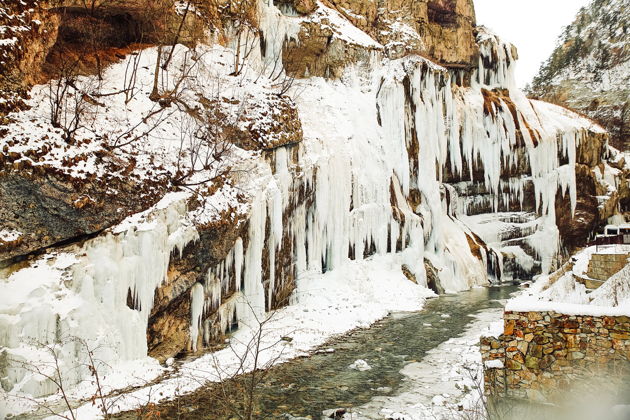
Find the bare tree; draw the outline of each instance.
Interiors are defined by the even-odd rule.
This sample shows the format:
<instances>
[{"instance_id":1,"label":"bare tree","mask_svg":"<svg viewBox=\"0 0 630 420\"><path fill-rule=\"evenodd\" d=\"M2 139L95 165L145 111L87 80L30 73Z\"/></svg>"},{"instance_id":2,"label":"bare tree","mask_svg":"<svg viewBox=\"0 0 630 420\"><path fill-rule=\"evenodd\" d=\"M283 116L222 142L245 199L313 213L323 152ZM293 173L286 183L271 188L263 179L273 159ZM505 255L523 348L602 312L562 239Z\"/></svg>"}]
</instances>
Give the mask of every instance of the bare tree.
<instances>
[{"instance_id":1,"label":"bare tree","mask_svg":"<svg viewBox=\"0 0 630 420\"><path fill-rule=\"evenodd\" d=\"M103 381L104 375L111 367L97 356L98 351L104 349L102 345L93 346L85 339L74 336L58 339L53 343L31 342L31 346L41 351L47 356L47 360L40 361L18 360L9 359L10 363L35 377L49 381L54 387L61 403L55 399L47 398L36 398L21 393L9 394L11 398L27 401L35 406L40 411L50 416L68 420L78 420L78 407L89 402L98 409L101 416L106 420L113 418L114 409L120 398L124 397L124 392L115 392L107 387ZM86 400L76 400L71 397L70 392L71 385L68 378L71 374L86 378L81 382L89 382L94 390L91 396ZM147 420L153 420L160 417L158 407L152 402L151 387L147 398L138 410L138 419ZM77 357L74 364L65 367L62 354L67 353L69 344L73 346ZM143 378L135 378L143 382L143 386L149 385Z\"/></svg>"},{"instance_id":2,"label":"bare tree","mask_svg":"<svg viewBox=\"0 0 630 420\"><path fill-rule=\"evenodd\" d=\"M499 387L489 387L490 392L486 392L484 385L484 376L483 369L478 365L468 365L462 367L465 371L465 376L472 385L465 389L471 396L471 404L466 407L461 407L457 410L453 410L451 414L452 418L458 420L508 420L514 408L514 404L504 395L500 394ZM505 378L499 378L491 375L490 380L502 381ZM492 374L497 374L496 370Z\"/></svg>"},{"instance_id":3,"label":"bare tree","mask_svg":"<svg viewBox=\"0 0 630 420\"><path fill-rule=\"evenodd\" d=\"M260 32L256 24L255 10L256 0L232 0L223 7L222 13L226 18L229 27L231 31L235 43L234 47L233 68L232 76L240 76L244 64L259 44L259 36Z\"/></svg>"},{"instance_id":4,"label":"bare tree","mask_svg":"<svg viewBox=\"0 0 630 420\"><path fill-rule=\"evenodd\" d=\"M60 65L57 77L48 81L48 95L50 122L54 127L63 129L67 143L72 142L77 131L84 126L90 114L94 114L96 108L104 105L95 99L100 88L100 82L92 77L78 77L78 61L69 61Z\"/></svg>"},{"instance_id":5,"label":"bare tree","mask_svg":"<svg viewBox=\"0 0 630 420\"><path fill-rule=\"evenodd\" d=\"M138 93L137 85L138 81L138 73L143 51L140 50L136 53L132 53L131 58L127 59L123 82L123 90L122 90L125 95L125 104L128 105Z\"/></svg>"},{"instance_id":6,"label":"bare tree","mask_svg":"<svg viewBox=\"0 0 630 420\"><path fill-rule=\"evenodd\" d=\"M21 395L17 397L33 403L40 409L55 417L70 420L77 420L76 405L72 400L68 392L69 387L67 375L72 372L76 372L83 368L87 368L95 381L96 390L92 400L95 404L99 400L100 410L106 419L110 418L107 404L104 404L104 395L101 380L98 372L101 367L101 362L94 356L94 349L90 348L86 341L75 337L57 340L53 343L32 342L32 346L43 352L48 360L34 361L11 360L12 364L30 374L50 382L55 388L63 404L57 405L47 399L40 399ZM87 359L78 361L76 365L64 369L61 354L65 351L64 347L72 343L77 344L80 350L87 352Z\"/></svg>"},{"instance_id":7,"label":"bare tree","mask_svg":"<svg viewBox=\"0 0 630 420\"><path fill-rule=\"evenodd\" d=\"M288 337L278 337L277 332L272 328L272 324L278 313L274 311L258 316L248 302L249 309L253 312L253 319L251 327L251 336L244 342L237 341L234 337L230 340L229 348L236 361L236 367L225 368L213 353L212 360L212 372L218 375L219 380L216 397L216 401L225 413L230 413L233 417L244 420L261 419L260 414L256 412L259 402L259 387L267 378L270 372L270 368L278 362L285 353Z\"/></svg>"},{"instance_id":8,"label":"bare tree","mask_svg":"<svg viewBox=\"0 0 630 420\"><path fill-rule=\"evenodd\" d=\"M208 183L228 174L231 168L228 162L233 146L227 137L223 134L221 124L211 112L207 112L201 117L184 117L182 123L180 133L180 144L177 158L176 171L172 181L175 186L190 187Z\"/></svg>"}]
</instances>

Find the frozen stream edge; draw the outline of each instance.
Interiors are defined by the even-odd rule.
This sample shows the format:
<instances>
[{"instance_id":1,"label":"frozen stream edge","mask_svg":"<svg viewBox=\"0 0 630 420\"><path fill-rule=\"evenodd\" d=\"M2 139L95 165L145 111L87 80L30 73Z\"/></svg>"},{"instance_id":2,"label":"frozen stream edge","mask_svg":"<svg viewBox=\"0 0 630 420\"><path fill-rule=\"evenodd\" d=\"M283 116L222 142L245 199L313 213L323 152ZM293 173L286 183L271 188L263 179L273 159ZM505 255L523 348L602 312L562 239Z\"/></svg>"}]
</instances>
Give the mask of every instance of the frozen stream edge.
<instances>
[{"instance_id":1,"label":"frozen stream edge","mask_svg":"<svg viewBox=\"0 0 630 420\"><path fill-rule=\"evenodd\" d=\"M400 372L405 376L402 387L396 395L376 397L366 404L353 409L344 419L353 420L381 419L385 418L397 420L443 420L457 418L454 414L461 409L465 410L478 409L480 400L479 390L473 389L475 383L483 384L482 374L481 355L479 351L479 340L481 336L498 335L503 331L502 308L495 308L481 311L471 317L475 318L470 322L462 335L452 338L429 351L422 361L407 364ZM473 377L479 378L473 381Z\"/></svg>"}]
</instances>

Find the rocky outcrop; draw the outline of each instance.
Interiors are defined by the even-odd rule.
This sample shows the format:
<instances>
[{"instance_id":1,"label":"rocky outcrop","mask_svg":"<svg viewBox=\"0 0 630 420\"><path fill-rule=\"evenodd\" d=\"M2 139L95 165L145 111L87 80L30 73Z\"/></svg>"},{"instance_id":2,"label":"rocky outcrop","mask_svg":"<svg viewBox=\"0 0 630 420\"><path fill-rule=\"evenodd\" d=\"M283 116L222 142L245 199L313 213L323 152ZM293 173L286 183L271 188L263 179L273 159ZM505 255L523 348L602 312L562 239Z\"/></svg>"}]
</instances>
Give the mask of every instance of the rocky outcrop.
<instances>
[{"instance_id":1,"label":"rocky outcrop","mask_svg":"<svg viewBox=\"0 0 630 420\"><path fill-rule=\"evenodd\" d=\"M561 234L563 243L571 253L584 245L591 233L597 229L601 223L606 221L613 213L601 211L597 197L597 191L595 177L590 168L584 165L576 165L576 182L580 187L580 193L577 199L574 214L572 211L571 201L568 195L561 191L557 191L555 205L556 223Z\"/></svg>"},{"instance_id":2,"label":"rocky outcrop","mask_svg":"<svg viewBox=\"0 0 630 420\"><path fill-rule=\"evenodd\" d=\"M320 7L301 22L297 38L288 40L283 46L282 59L286 72L292 76L301 78L315 76L330 78L340 78L347 66L360 62L368 62L372 54L381 52L383 47L366 34L355 28L335 11L324 6Z\"/></svg>"},{"instance_id":3,"label":"rocky outcrop","mask_svg":"<svg viewBox=\"0 0 630 420\"><path fill-rule=\"evenodd\" d=\"M24 100L27 96L27 87L39 79L39 73L46 59L48 52L56 42L60 20L59 17L39 7L39 2L34 0L3 2L0 6L0 25L3 29L0 33L0 118L9 112L21 110L26 108Z\"/></svg>"},{"instance_id":4,"label":"rocky outcrop","mask_svg":"<svg viewBox=\"0 0 630 420\"><path fill-rule=\"evenodd\" d=\"M584 138L577 147L575 172L576 182L581 191L576 198L575 210L573 213L569 195L559 190L556 196L555 206L556 222L564 245L571 254L579 248L584 246L588 238L603 224L619 210L619 195L616 188L612 188L601 178L601 171L606 171L605 155L606 156L608 136L604 134L591 133L588 137Z\"/></svg>"},{"instance_id":5,"label":"rocky outcrop","mask_svg":"<svg viewBox=\"0 0 630 420\"><path fill-rule=\"evenodd\" d=\"M429 0L427 10L427 20L428 24L424 33L424 37L428 54L441 64L447 67L464 68L472 67L476 62L478 57L478 48L475 38L474 29L476 21L473 2L469 0Z\"/></svg>"},{"instance_id":6,"label":"rocky outcrop","mask_svg":"<svg viewBox=\"0 0 630 420\"><path fill-rule=\"evenodd\" d=\"M303 140L302 124L294 101L288 96L284 94L276 94L268 92L264 95L255 98L248 96L237 101L225 99L221 100L203 101L203 105L213 124L218 125L229 142L245 150L253 151L270 150L284 146L296 145ZM233 110L235 104L238 108L238 115L233 118L228 117Z\"/></svg>"},{"instance_id":7,"label":"rocky outcrop","mask_svg":"<svg viewBox=\"0 0 630 420\"><path fill-rule=\"evenodd\" d=\"M338 78L348 64L367 61L374 51L382 52L390 58L398 58L411 54L421 54L448 68L469 69L476 64L479 50L475 38L475 16L472 0L432 0L428 1L390 0L353 1L328 0L317 10L311 4L305 5L300 2L277 2L292 5L293 10L308 15L303 19L297 39L290 41L285 47L283 58L286 68L297 77L316 76ZM365 34L360 34L356 29L360 29ZM347 24L340 25L345 20Z\"/></svg>"},{"instance_id":8,"label":"rocky outcrop","mask_svg":"<svg viewBox=\"0 0 630 420\"><path fill-rule=\"evenodd\" d=\"M218 221L196 226L199 236L197 240L188 244L184 249L171 255L167 278L155 292L154 303L149 319L147 334L149 354L162 362L183 352L200 350L220 343L226 332L239 326L235 310L236 302L244 288L244 273L235 261L243 258L242 252L248 248L248 233L251 221L230 217L231 212L227 212ZM283 234L279 246L274 245L267 236L262 250L261 275L265 298L264 306L268 311L286 306L296 286L295 256L296 250L295 238L288 234ZM291 157L292 176L296 177L294 183L297 195L295 203L282 212L283 225L289 225L291 219L299 216L295 214L299 207L311 209L313 205L313 192L310 187L302 183L297 174L296 145L283 146ZM200 332L196 341L192 343L191 328L191 295L196 284L203 284L206 291L198 327ZM273 162L275 152L266 152ZM268 224L272 223L270 214ZM268 258L272 252L274 258ZM202 200L197 205L204 205ZM267 235L270 228L267 224Z\"/></svg>"},{"instance_id":9,"label":"rocky outcrop","mask_svg":"<svg viewBox=\"0 0 630 420\"><path fill-rule=\"evenodd\" d=\"M627 150L630 146L630 89L630 73L629 69L630 47L628 40L628 26L630 22L630 13L625 2L617 0L596 0L579 12L573 23L566 28L559 41L556 49L535 78L530 90L532 95L576 110L600 122L612 134L612 144L616 147Z\"/></svg>"},{"instance_id":10,"label":"rocky outcrop","mask_svg":"<svg viewBox=\"0 0 630 420\"><path fill-rule=\"evenodd\" d=\"M171 1L158 1L135 0L123 2L95 2L92 8L88 3L76 0L51 1L47 0L30 0L26 1L9 1L0 5L0 24L3 28L0 39L0 91L3 98L8 99L34 84L65 76L60 69L76 62L72 67L75 74L94 74L140 45L177 42L191 45L203 38L207 23L202 19L204 8L194 12L179 8ZM16 105L0 104L0 111L5 113L14 109L20 103L15 101Z\"/></svg>"},{"instance_id":11,"label":"rocky outcrop","mask_svg":"<svg viewBox=\"0 0 630 420\"><path fill-rule=\"evenodd\" d=\"M438 63L447 67L471 67L477 62L478 50L474 35L475 15L473 3L469 0L425 0L421 1L393 0L354 1L350 0L329 0L330 4L334 7L356 26L367 33L384 46L390 58L398 58L415 52L426 55Z\"/></svg>"},{"instance_id":12,"label":"rocky outcrop","mask_svg":"<svg viewBox=\"0 0 630 420\"><path fill-rule=\"evenodd\" d=\"M0 37L3 41L0 45L0 90L10 91L25 87L37 81L39 76L37 69L41 68L46 58L48 52L56 42L59 25L61 21L60 17L40 6L40 2L35 0L5 2L0 7L0 25L3 29Z\"/></svg>"},{"instance_id":13,"label":"rocky outcrop","mask_svg":"<svg viewBox=\"0 0 630 420\"><path fill-rule=\"evenodd\" d=\"M102 150L100 156L109 172L102 176L74 176L58 168L32 165L32 161L16 154L0 155L0 184L0 217L3 229L15 232L15 238L10 241L0 240L0 264L19 256L23 256L53 245L71 241L78 241L118 223L128 216L142 211L150 207L160 199L168 188L168 178L164 175L158 175L152 180L140 179L123 175L133 169L134 161L123 161ZM32 158L38 152L33 150Z\"/></svg>"},{"instance_id":14,"label":"rocky outcrop","mask_svg":"<svg viewBox=\"0 0 630 420\"><path fill-rule=\"evenodd\" d=\"M227 218L219 222L197 227L199 239L190 243L180 252L174 252L171 256L167 277L163 283L155 292L154 303L150 313L147 334L148 354L162 362L183 352L192 350L193 346L190 333L191 319L191 297L192 289L195 284L205 282L209 271L224 260L238 238L245 235L247 223ZM217 315L218 306L231 298L240 286L234 280L226 284L216 305L204 307L203 322ZM194 348L201 348L205 345L218 342L225 331L217 328L201 336L199 346L194 342ZM217 319L212 325L220 325L222 321ZM133 290L129 293L133 297Z\"/></svg>"},{"instance_id":15,"label":"rocky outcrop","mask_svg":"<svg viewBox=\"0 0 630 420\"><path fill-rule=\"evenodd\" d=\"M298 14L305 15L309 14L313 12L317 9L317 4L316 0L274 0L274 4L286 13L293 11L297 12Z\"/></svg>"}]
</instances>

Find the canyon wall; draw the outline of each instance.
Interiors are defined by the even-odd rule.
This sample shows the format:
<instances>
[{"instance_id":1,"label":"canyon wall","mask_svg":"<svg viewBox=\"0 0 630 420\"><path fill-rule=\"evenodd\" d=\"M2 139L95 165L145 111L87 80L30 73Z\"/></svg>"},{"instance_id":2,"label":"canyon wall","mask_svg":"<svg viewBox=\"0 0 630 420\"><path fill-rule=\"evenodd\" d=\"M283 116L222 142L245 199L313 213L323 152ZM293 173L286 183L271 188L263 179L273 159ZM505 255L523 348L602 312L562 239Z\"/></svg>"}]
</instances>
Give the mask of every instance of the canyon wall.
<instances>
[{"instance_id":1,"label":"canyon wall","mask_svg":"<svg viewBox=\"0 0 630 420\"><path fill-rule=\"evenodd\" d=\"M452 292L553 270L563 259L563 249L581 246L589 233L615 213L620 199L617 187L624 163L608 161L607 133L597 125L559 107L528 99L513 84L516 49L475 24L471 1L330 2L258 1L239 11L231 2L201 3L193 14L209 28L193 54L186 45L175 48L173 68L185 69L191 54L199 70L183 97L162 99L159 106L168 109L162 125L143 134L142 142L114 148L108 141L125 136L124 126L145 124L156 104L149 99L160 50L147 44L124 52L102 72L102 83L112 95L97 98L95 118L71 140L47 120L49 84L32 87L22 111L9 113L2 134L1 204L0 253L3 296L9 296L0 308L0 344L5 358L23 361L25 354L41 354L36 343L61 343L67 355L78 352L77 342L61 340L73 334L102 347L101 359L113 363L151 356L161 361L219 343L231 329L252 323L257 315L299 301L300 278L317 275L375 255L390 255L392 265L420 287ZM175 184L181 171L176 155L183 120L202 111L210 113L219 132L233 144L229 171L196 188ZM52 384L30 375L16 363L0 364L4 390L42 396L55 390ZM138 57L139 95L128 102L115 86ZM229 5L232 18L247 16L246 32L215 18ZM57 31L64 32L63 22L50 18ZM77 381L88 372L75 371L70 381ZM185 112L174 112L185 99Z\"/></svg>"}]
</instances>

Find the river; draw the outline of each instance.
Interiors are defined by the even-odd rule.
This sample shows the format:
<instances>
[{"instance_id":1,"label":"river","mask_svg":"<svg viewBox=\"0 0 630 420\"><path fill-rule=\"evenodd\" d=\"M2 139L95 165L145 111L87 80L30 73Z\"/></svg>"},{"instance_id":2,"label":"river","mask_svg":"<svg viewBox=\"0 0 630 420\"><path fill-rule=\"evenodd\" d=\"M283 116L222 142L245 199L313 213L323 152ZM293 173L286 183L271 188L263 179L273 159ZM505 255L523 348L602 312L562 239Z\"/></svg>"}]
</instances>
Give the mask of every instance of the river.
<instances>
[{"instance_id":1,"label":"river","mask_svg":"<svg viewBox=\"0 0 630 420\"><path fill-rule=\"evenodd\" d=\"M514 286L499 287L479 288L457 294L443 295L427 302L424 310L413 313L394 313L367 329L358 329L344 336L333 339L309 357L296 359L274 367L266 373L264 379L256 388L256 419L269 418L273 419L299 417L319 419L323 410L340 407L349 408L361 406L380 396L389 394L393 396L402 391L407 379L400 370L421 361L429 352L448 340L459 336L466 330L477 315L491 310L496 313L502 302L518 289ZM235 381L229 385L221 387L215 384L203 388L191 394L160 405L159 409L162 418L198 419L223 419L238 418L226 408L238 404L245 385L243 381ZM369 370L359 370L348 367L358 360L364 360L369 366ZM431 388L431 381L440 381L439 375L431 375L422 383L425 388Z\"/></svg>"}]
</instances>

